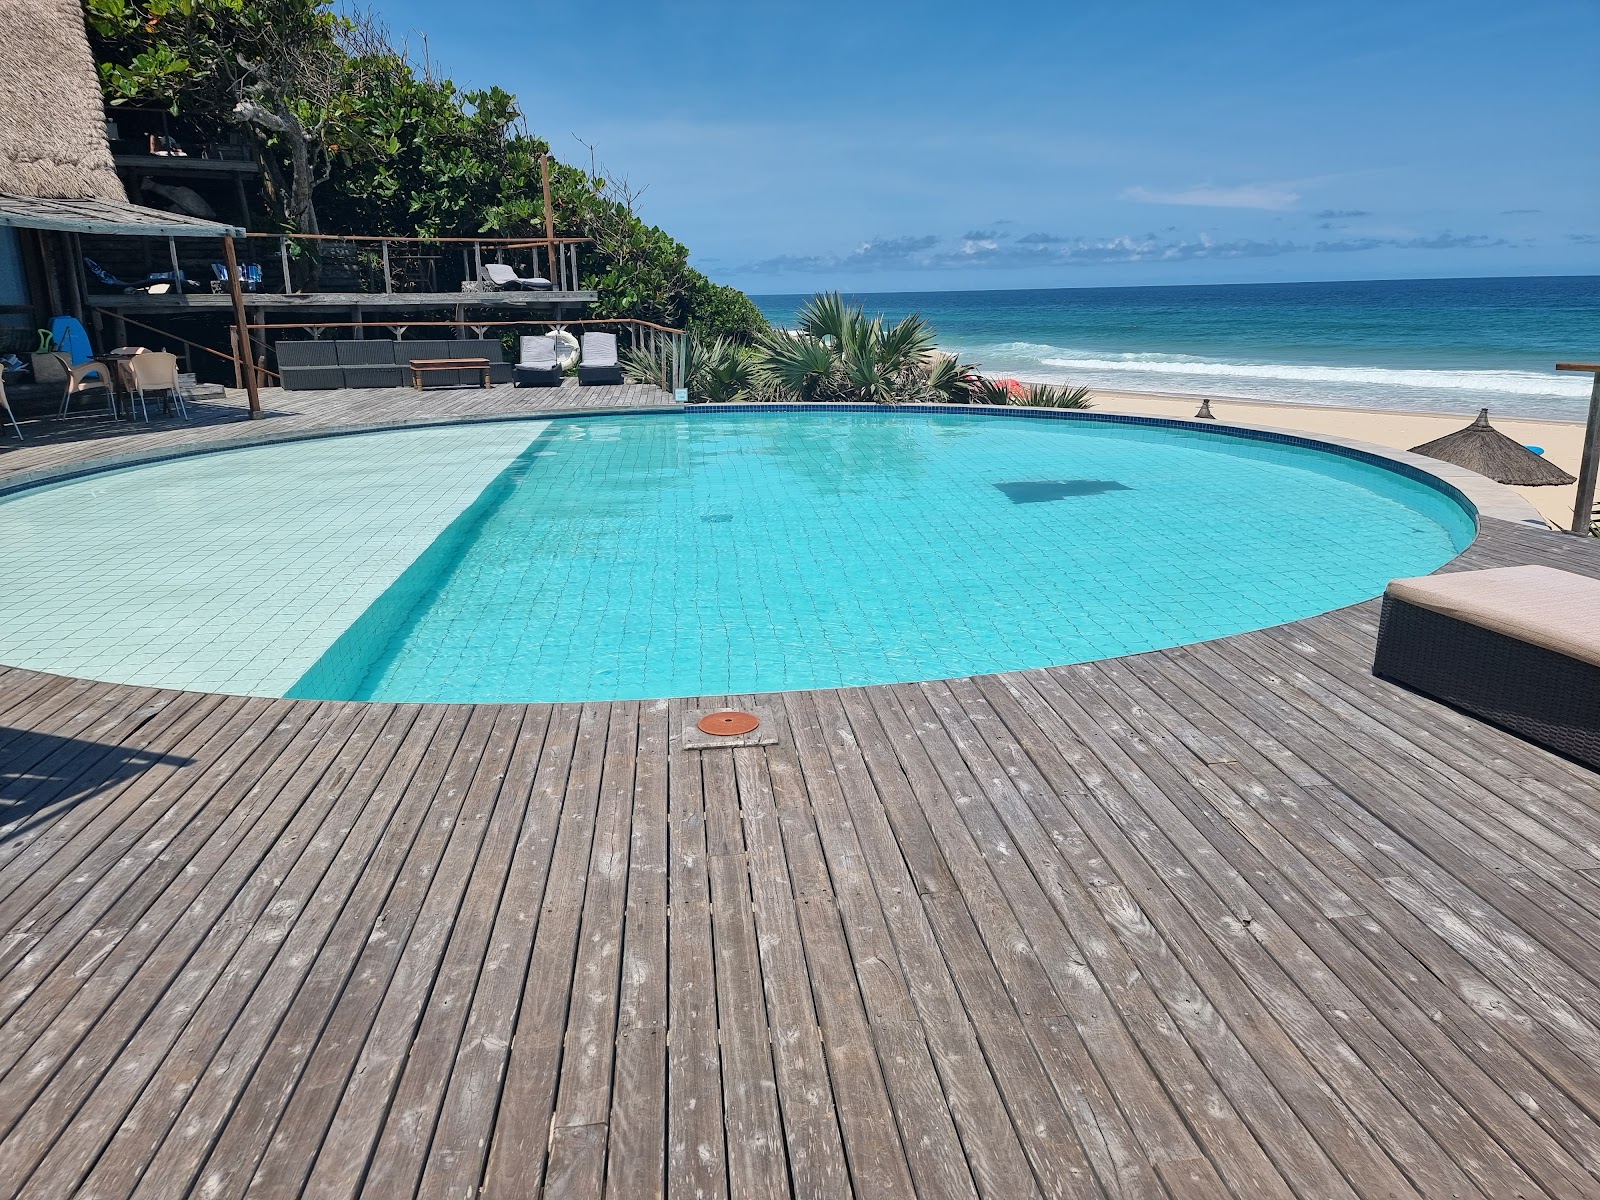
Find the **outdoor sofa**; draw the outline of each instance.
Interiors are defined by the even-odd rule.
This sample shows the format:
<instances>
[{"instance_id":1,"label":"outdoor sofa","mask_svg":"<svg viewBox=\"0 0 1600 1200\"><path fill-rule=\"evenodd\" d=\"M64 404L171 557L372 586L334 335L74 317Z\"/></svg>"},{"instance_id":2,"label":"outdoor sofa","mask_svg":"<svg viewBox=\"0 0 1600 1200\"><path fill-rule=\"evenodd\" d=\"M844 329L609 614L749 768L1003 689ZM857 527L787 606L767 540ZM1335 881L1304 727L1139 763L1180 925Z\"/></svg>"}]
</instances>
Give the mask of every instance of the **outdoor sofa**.
<instances>
[{"instance_id":1,"label":"outdoor sofa","mask_svg":"<svg viewBox=\"0 0 1600 1200\"><path fill-rule=\"evenodd\" d=\"M503 347L497 339L454 339L418 340L367 339L361 340L284 340L274 344L282 386L287 390L388 387L408 387L411 383L409 364L412 359L489 359L491 383L513 383L513 368L506 362ZM476 386L481 378L478 370L432 372L428 382L448 386Z\"/></svg>"},{"instance_id":2,"label":"outdoor sofa","mask_svg":"<svg viewBox=\"0 0 1600 1200\"><path fill-rule=\"evenodd\" d=\"M1384 595L1374 674L1441 701L1600 770L1600 580L1544 566L1528 565L1443 574L1391 581Z\"/></svg>"}]
</instances>

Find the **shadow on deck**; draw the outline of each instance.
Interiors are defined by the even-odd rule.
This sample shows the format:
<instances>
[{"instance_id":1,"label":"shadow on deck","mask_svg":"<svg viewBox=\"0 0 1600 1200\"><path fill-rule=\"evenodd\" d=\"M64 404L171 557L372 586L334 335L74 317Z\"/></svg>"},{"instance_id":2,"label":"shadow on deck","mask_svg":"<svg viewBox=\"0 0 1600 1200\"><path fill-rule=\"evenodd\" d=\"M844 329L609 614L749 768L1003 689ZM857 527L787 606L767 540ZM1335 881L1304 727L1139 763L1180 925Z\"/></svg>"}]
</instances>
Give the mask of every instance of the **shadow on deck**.
<instances>
[{"instance_id":1,"label":"shadow on deck","mask_svg":"<svg viewBox=\"0 0 1600 1200\"><path fill-rule=\"evenodd\" d=\"M0 726L0 843L28 834L39 815L47 811L51 820L74 805L160 765L182 767L193 761L184 757L106 743Z\"/></svg>"}]
</instances>

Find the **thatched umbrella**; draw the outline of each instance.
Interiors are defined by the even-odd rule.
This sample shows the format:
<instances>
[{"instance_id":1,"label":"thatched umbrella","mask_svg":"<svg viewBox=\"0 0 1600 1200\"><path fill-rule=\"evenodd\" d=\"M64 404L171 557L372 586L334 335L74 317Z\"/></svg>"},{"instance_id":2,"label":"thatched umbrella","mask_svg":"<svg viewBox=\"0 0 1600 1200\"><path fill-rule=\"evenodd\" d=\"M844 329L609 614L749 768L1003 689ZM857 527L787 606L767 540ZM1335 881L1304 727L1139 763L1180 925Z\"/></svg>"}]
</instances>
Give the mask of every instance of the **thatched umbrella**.
<instances>
[{"instance_id":1,"label":"thatched umbrella","mask_svg":"<svg viewBox=\"0 0 1600 1200\"><path fill-rule=\"evenodd\" d=\"M0 0L0 195L66 199L98 198L126 203L127 198L114 166L106 136L104 111L95 66L88 46L83 10L79 0Z\"/></svg>"},{"instance_id":2,"label":"thatched umbrella","mask_svg":"<svg viewBox=\"0 0 1600 1200\"><path fill-rule=\"evenodd\" d=\"M1522 486L1564 485L1574 483L1575 478L1495 429L1488 423L1488 409L1484 407L1471 425L1429 442L1412 448L1412 452L1464 467L1503 484Z\"/></svg>"}]
</instances>

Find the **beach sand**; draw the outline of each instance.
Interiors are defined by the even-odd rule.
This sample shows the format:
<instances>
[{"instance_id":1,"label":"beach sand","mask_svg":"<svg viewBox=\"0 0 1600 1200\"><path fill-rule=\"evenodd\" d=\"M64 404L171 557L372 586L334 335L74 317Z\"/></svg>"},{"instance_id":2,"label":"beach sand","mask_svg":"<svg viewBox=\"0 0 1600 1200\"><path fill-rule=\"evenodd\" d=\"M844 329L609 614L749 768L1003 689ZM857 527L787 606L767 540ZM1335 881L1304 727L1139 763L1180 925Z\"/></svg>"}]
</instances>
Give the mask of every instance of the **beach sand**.
<instances>
[{"instance_id":1,"label":"beach sand","mask_svg":"<svg viewBox=\"0 0 1600 1200\"><path fill-rule=\"evenodd\" d=\"M1315 434L1332 434L1405 450L1470 424L1477 413L1445 414L1212 398L1211 410L1218 420L1270 426ZM1491 412L1491 422L1497 429L1521 443L1543 447L1547 459L1575 476L1578 471L1585 427L1579 422L1502 418ZM1118 392L1095 390L1092 404L1099 411L1168 417L1193 418L1201 397ZM1573 484L1561 487L1516 488L1545 518L1563 530L1570 524L1576 488Z\"/></svg>"}]
</instances>

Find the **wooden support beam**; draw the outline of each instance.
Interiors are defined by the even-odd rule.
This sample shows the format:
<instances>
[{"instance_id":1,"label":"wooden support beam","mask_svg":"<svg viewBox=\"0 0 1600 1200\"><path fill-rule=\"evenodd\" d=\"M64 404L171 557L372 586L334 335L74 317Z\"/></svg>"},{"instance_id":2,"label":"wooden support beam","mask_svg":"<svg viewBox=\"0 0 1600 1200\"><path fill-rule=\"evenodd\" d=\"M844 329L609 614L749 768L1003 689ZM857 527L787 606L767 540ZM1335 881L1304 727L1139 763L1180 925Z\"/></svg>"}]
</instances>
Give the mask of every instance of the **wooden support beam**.
<instances>
[{"instance_id":1,"label":"wooden support beam","mask_svg":"<svg viewBox=\"0 0 1600 1200\"><path fill-rule=\"evenodd\" d=\"M1594 521L1594 508L1597 480L1600 476L1600 364L1588 363L1557 363L1556 370L1591 373L1594 377L1570 530L1573 534L1587 536Z\"/></svg>"},{"instance_id":2,"label":"wooden support beam","mask_svg":"<svg viewBox=\"0 0 1600 1200\"><path fill-rule=\"evenodd\" d=\"M236 353L241 360L250 353L251 343L245 311L240 272L233 237L222 238L225 263L227 268L236 329ZM249 419L259 419L262 415L257 371L253 368L243 371L247 390Z\"/></svg>"}]
</instances>

